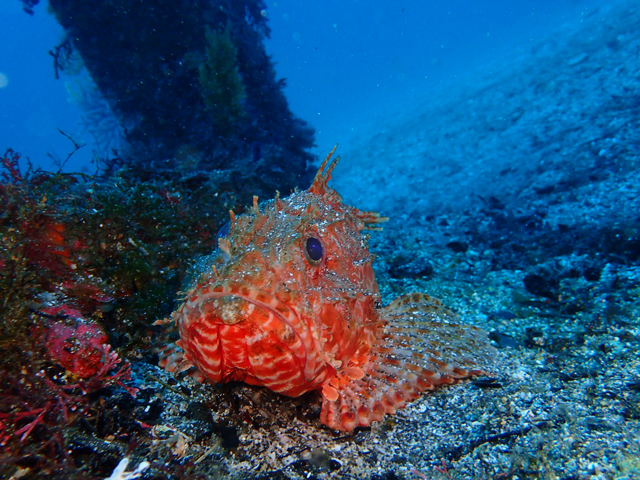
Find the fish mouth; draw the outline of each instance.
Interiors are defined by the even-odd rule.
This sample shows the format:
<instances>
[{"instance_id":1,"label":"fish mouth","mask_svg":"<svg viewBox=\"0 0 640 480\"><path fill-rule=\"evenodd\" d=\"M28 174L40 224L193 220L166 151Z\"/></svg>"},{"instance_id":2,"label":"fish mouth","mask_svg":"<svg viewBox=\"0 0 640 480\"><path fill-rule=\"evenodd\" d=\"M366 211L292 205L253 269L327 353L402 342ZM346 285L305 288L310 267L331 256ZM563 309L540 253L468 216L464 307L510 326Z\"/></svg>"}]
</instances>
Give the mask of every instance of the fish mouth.
<instances>
[{"instance_id":1,"label":"fish mouth","mask_svg":"<svg viewBox=\"0 0 640 480\"><path fill-rule=\"evenodd\" d=\"M288 374L298 379L295 385L305 385L316 376L317 362L313 354L315 343L306 321L301 319L298 312L279 299L255 287L245 285L204 286L196 290L186 302L180 314L180 330L182 339L190 338L191 344L204 351L215 351L215 356L222 359L221 363L201 359L202 369L210 372L215 381L221 381L228 377L267 387L285 394L291 394L290 385L280 385L282 377ZM242 378L235 377L237 368L243 371ZM295 397L301 393L295 390ZM218 364L209 366L208 362Z\"/></svg>"},{"instance_id":2,"label":"fish mouth","mask_svg":"<svg viewBox=\"0 0 640 480\"><path fill-rule=\"evenodd\" d=\"M186 302L182 311L181 320L187 326L194 321L205 318L216 323L243 328L244 324L256 326L265 333L273 332L282 343L298 350L302 349L306 355L307 348L303 338L303 332L308 329L306 322L301 320L296 310L267 292L251 285L243 284L224 284L213 286L209 285L197 288Z\"/></svg>"},{"instance_id":3,"label":"fish mouth","mask_svg":"<svg viewBox=\"0 0 640 480\"><path fill-rule=\"evenodd\" d=\"M254 287L242 285L230 285L222 287L221 291L207 293L203 291L200 300L200 309L203 315L213 315L226 325L235 325L266 314L271 315L285 324L290 324L290 317L297 314L268 293Z\"/></svg>"}]
</instances>

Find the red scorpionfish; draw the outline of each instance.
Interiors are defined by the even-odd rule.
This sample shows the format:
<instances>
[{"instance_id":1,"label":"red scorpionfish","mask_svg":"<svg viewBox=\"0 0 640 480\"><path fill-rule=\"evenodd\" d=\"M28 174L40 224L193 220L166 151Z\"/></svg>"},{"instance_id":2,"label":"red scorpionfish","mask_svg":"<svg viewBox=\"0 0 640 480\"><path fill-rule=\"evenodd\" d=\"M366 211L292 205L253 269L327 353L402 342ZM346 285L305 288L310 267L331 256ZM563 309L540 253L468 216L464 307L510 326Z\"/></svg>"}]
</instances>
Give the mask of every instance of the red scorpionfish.
<instances>
[{"instance_id":1,"label":"red scorpionfish","mask_svg":"<svg viewBox=\"0 0 640 480\"><path fill-rule=\"evenodd\" d=\"M238 381L267 388L293 398L314 389L322 394L321 422L335 430L350 431L359 426L367 426L402 407L425 391L479 374L494 354L485 333L478 328L457 325L458 317L436 299L420 293L403 295L383 308L363 230L379 230L379 224L389 219L372 212L365 212L343 204L340 195L327 185L339 157L327 166L335 147L322 164L309 189L259 205L255 196L252 209L236 217L232 211L229 233L219 239L219 247L209 270L199 277L172 318L178 322L181 339L177 343L181 350L168 348L161 356L161 366L172 372L198 368L194 378L219 383Z\"/></svg>"}]
</instances>

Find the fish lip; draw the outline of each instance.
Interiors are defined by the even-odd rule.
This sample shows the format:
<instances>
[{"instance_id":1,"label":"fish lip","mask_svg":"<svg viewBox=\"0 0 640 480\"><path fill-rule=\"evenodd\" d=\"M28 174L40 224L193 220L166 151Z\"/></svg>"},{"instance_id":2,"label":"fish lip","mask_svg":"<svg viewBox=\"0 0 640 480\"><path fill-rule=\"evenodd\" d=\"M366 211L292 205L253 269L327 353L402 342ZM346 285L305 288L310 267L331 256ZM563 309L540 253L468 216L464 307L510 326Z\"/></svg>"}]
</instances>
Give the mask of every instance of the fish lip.
<instances>
[{"instance_id":1,"label":"fish lip","mask_svg":"<svg viewBox=\"0 0 640 480\"><path fill-rule=\"evenodd\" d=\"M264 294L269 298L276 302L276 304L266 303L259 300L255 299L248 295L244 295L240 293L231 293L224 295L222 295L218 298L227 297L233 297L240 298L254 305L259 308L267 311L271 313L279 320L291 328L297 337L302 341L300 334L287 318L276 308L280 305L282 305L287 309L293 312L297 317L297 312L273 296L267 294L262 290L255 290Z\"/></svg>"},{"instance_id":2,"label":"fish lip","mask_svg":"<svg viewBox=\"0 0 640 480\"><path fill-rule=\"evenodd\" d=\"M217 292L217 295L213 295L209 298L224 298L229 297L241 299L260 308L270 312L279 319L284 322L289 323L285 317L278 311L277 306L282 303L274 297L263 290L252 286L248 288L244 285L238 288L232 288L234 287L229 285L221 292ZM261 295L277 302L275 305L258 300L250 294L241 292L247 290L254 293L252 294L256 296Z\"/></svg>"},{"instance_id":3,"label":"fish lip","mask_svg":"<svg viewBox=\"0 0 640 480\"><path fill-rule=\"evenodd\" d=\"M228 283L218 285L212 290L207 286L196 289L197 298L192 301L187 301L183 311L188 311L194 308L199 308L206 300L214 298L234 297L239 298L271 313L281 322L289 327L303 347L305 357L309 354L308 347L300 331L300 324L306 327L306 323L299 316L297 311L264 290L252 284L244 283L238 284ZM296 328L280 310L286 310L291 311L300 323ZM254 297L261 296L270 299L270 303L266 303ZM249 319L245 317L234 323L228 325L238 324ZM188 316L183 313L182 319L190 323ZM300 357L296 356L301 363L304 361ZM205 294L204 289L209 289ZM284 307L279 310L279 306ZM285 343L284 340L279 340Z\"/></svg>"}]
</instances>

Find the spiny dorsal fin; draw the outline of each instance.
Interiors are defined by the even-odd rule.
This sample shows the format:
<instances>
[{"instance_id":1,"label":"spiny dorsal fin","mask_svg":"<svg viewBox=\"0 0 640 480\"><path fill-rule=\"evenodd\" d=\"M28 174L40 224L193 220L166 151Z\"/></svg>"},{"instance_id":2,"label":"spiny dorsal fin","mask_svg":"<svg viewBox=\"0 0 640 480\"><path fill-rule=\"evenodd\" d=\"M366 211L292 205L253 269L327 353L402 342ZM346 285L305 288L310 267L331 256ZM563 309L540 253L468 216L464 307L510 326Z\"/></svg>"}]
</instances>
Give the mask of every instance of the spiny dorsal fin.
<instances>
[{"instance_id":1,"label":"spiny dorsal fin","mask_svg":"<svg viewBox=\"0 0 640 480\"><path fill-rule=\"evenodd\" d=\"M321 164L315 177L308 191L317 195L323 195L327 190L328 182L331 177L331 173L341 158L337 156L330 165L324 170L337 147L337 143L329 153Z\"/></svg>"},{"instance_id":2,"label":"spiny dorsal fin","mask_svg":"<svg viewBox=\"0 0 640 480\"><path fill-rule=\"evenodd\" d=\"M337 157L327 166L331 158L337 147L337 143L326 157L320 166L308 191L317 195L324 195L330 192L336 200L341 201L341 197L334 191L328 187L328 183L331 178L331 174L341 157ZM364 225L362 229L371 230L382 230L382 227L378 226L381 223L387 222L390 218L381 216L379 213L370 211L362 211L355 208L351 208L352 212L361 219Z\"/></svg>"},{"instance_id":3,"label":"spiny dorsal fin","mask_svg":"<svg viewBox=\"0 0 640 480\"><path fill-rule=\"evenodd\" d=\"M389 220L389 217L382 217L379 213L371 211L362 211L354 208L353 211L362 221L364 224L364 229L369 230L373 230L380 231L384 229L380 226L378 224L386 222Z\"/></svg>"}]
</instances>

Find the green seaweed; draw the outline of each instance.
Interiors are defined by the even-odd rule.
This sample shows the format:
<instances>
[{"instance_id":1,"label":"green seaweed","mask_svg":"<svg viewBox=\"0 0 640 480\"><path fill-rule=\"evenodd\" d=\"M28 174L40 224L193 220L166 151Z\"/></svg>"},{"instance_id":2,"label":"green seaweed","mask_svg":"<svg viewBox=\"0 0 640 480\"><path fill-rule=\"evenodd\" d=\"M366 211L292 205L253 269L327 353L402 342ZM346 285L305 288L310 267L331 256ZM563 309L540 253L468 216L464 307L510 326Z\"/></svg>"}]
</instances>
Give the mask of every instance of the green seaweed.
<instances>
[{"instance_id":1,"label":"green seaweed","mask_svg":"<svg viewBox=\"0 0 640 480\"><path fill-rule=\"evenodd\" d=\"M245 116L244 106L246 97L245 87L238 68L238 52L232 40L228 24L223 31L213 30L207 27L206 32L207 47L204 60L199 67L199 79L201 87L201 95L208 109L212 111L214 124L223 136L230 134L233 126L238 120Z\"/></svg>"}]
</instances>

